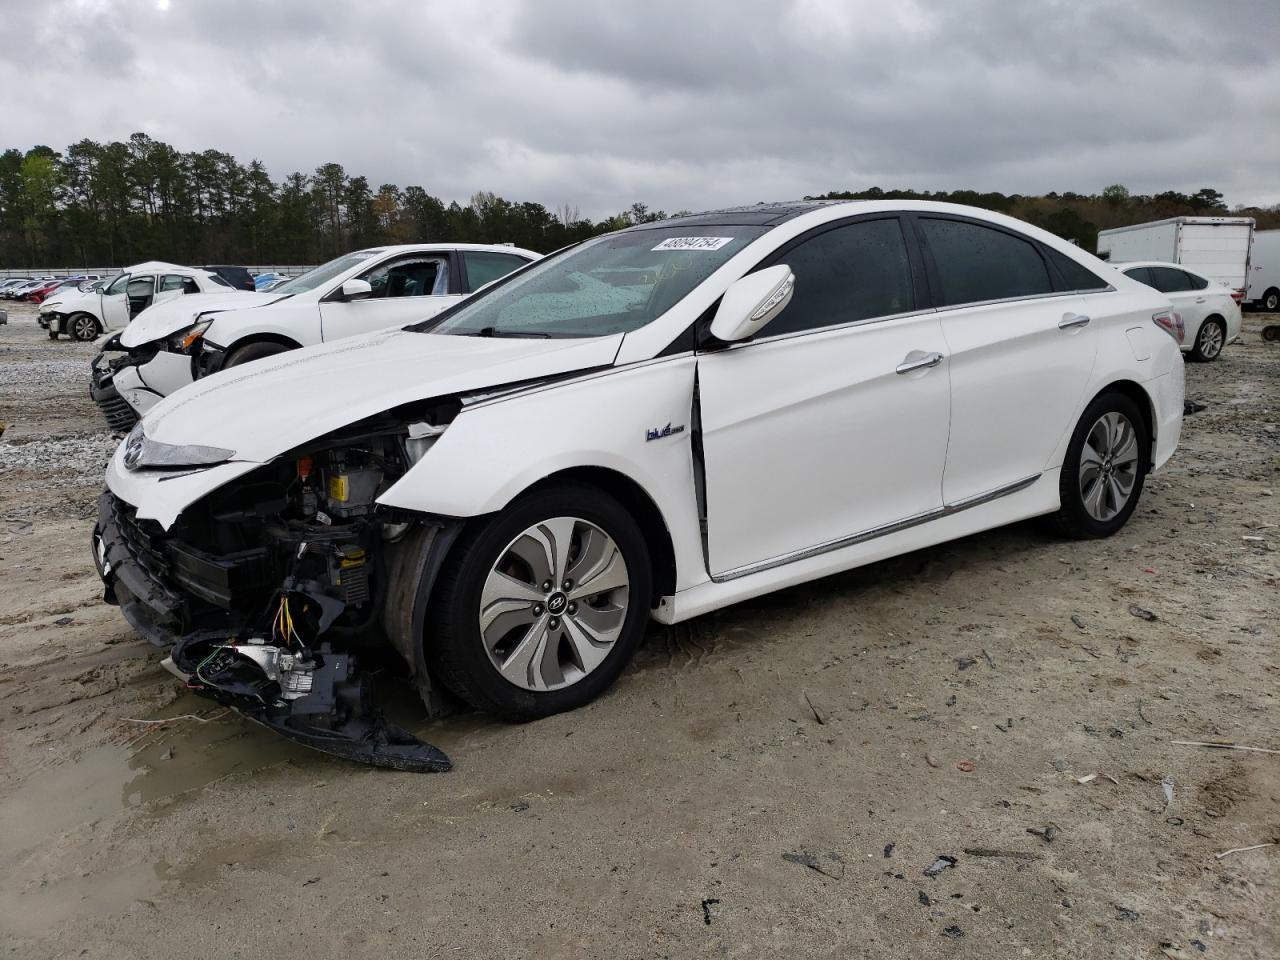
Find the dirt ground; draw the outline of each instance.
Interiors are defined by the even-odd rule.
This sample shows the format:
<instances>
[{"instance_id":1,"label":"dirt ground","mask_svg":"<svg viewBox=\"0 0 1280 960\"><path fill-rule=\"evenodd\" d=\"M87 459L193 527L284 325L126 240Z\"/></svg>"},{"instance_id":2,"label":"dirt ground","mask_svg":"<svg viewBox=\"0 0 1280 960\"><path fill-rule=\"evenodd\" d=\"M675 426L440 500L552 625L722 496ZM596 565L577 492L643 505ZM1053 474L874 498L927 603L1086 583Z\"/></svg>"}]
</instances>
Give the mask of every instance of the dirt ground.
<instances>
[{"instance_id":1,"label":"dirt ground","mask_svg":"<svg viewBox=\"0 0 1280 960\"><path fill-rule=\"evenodd\" d=\"M1280 845L1215 858L1225 850L1280 840L1280 755L1179 746L1171 740L1221 740L1280 749L1278 557L1280 506L1280 346L1260 342L1257 314L1217 364L1188 364L1188 396L1208 406L1188 419L1175 460L1151 480L1131 524L1108 542L1062 543L1030 523L966 539L753 601L670 630L656 627L617 687L589 708L522 727L469 714L426 723L407 693L391 685L392 714L455 758L453 773L424 776L366 769L305 751L185 693L113 608L103 605L87 547L92 506L111 444L86 393L91 346L49 341L22 307L0 336L0 640L0 951L25 958L62 957L638 957L1280 957ZM933 877L924 874L942 855L956 860Z\"/></svg>"}]
</instances>

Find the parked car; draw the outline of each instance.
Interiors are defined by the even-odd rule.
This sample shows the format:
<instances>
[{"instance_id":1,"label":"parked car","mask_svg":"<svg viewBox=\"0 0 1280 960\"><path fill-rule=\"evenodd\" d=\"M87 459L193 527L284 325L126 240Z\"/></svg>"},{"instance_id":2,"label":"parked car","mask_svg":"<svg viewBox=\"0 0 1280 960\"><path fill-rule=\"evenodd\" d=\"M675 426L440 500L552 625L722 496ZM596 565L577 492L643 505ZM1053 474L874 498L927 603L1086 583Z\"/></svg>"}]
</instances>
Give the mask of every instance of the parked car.
<instances>
[{"instance_id":1,"label":"parked car","mask_svg":"<svg viewBox=\"0 0 1280 960\"><path fill-rule=\"evenodd\" d=\"M311 745L375 763L405 765L404 741L380 739L360 704L357 637L386 636L425 697L442 687L479 709L522 721L584 705L616 680L653 618L668 625L790 585L1016 521L1048 514L1064 535L1088 539L1116 533L1136 508L1147 474L1172 456L1182 427L1183 371L1169 298L1049 233L998 213L931 201L770 204L666 220L591 239L515 272L433 319L262 360L194 384L152 408L110 459L92 547L107 592L138 631L165 647L189 686Z\"/></svg>"},{"instance_id":2,"label":"parked car","mask_svg":"<svg viewBox=\"0 0 1280 960\"><path fill-rule=\"evenodd\" d=\"M247 268L242 266L233 266L220 265L216 266L204 266L200 268L219 275L232 287L239 290L252 291L256 289L253 277Z\"/></svg>"},{"instance_id":3,"label":"parked car","mask_svg":"<svg viewBox=\"0 0 1280 960\"><path fill-rule=\"evenodd\" d=\"M366 249L342 256L266 293L196 297L156 307L117 338L108 339L92 365L91 393L115 430L131 427L131 421L169 394L201 376L289 350L425 318L448 307L481 286L537 258L539 254L507 246L428 244ZM134 412L126 418L121 402Z\"/></svg>"},{"instance_id":4,"label":"parked car","mask_svg":"<svg viewBox=\"0 0 1280 960\"><path fill-rule=\"evenodd\" d=\"M50 338L57 339L61 333L77 340L92 341L105 332L123 329L133 318L149 307L183 295L221 291L234 295L225 280L204 270L156 261L150 261L129 267L99 289L82 291L72 287L48 300L41 308L38 322L48 330Z\"/></svg>"},{"instance_id":5,"label":"parked car","mask_svg":"<svg viewBox=\"0 0 1280 960\"><path fill-rule=\"evenodd\" d=\"M254 280L255 290L260 292L271 288L272 286L289 279L286 275L274 272L267 272L254 276Z\"/></svg>"},{"instance_id":6,"label":"parked car","mask_svg":"<svg viewBox=\"0 0 1280 960\"><path fill-rule=\"evenodd\" d=\"M1251 307L1270 313L1280 312L1280 229L1255 231L1250 256L1250 266L1246 300Z\"/></svg>"},{"instance_id":7,"label":"parked car","mask_svg":"<svg viewBox=\"0 0 1280 960\"><path fill-rule=\"evenodd\" d=\"M73 291L82 291L91 283L98 279L96 276L80 276L58 280L36 290L28 294L27 299L32 303L41 304L50 298Z\"/></svg>"},{"instance_id":8,"label":"parked car","mask_svg":"<svg viewBox=\"0 0 1280 960\"><path fill-rule=\"evenodd\" d=\"M1127 276L1166 294L1182 319L1183 333L1179 338L1181 349L1196 361L1212 361L1219 357L1224 346L1238 338L1242 325L1241 311L1233 294L1233 289L1178 264L1154 262L1138 262L1113 265Z\"/></svg>"},{"instance_id":9,"label":"parked car","mask_svg":"<svg viewBox=\"0 0 1280 960\"><path fill-rule=\"evenodd\" d=\"M7 298L10 291L31 282L31 278L9 278L0 282L0 297Z\"/></svg>"}]
</instances>

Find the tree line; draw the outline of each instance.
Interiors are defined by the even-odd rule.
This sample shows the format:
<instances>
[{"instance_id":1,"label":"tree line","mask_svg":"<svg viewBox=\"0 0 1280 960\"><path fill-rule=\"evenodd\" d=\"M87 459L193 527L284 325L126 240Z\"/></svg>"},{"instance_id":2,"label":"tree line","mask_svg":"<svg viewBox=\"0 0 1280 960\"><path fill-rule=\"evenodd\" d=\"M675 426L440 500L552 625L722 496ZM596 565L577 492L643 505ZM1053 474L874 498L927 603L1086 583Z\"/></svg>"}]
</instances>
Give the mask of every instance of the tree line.
<instances>
[{"instance_id":1,"label":"tree line","mask_svg":"<svg viewBox=\"0 0 1280 960\"><path fill-rule=\"evenodd\" d=\"M274 181L258 159L242 165L232 154L216 150L183 152L142 132L126 140L100 143L85 138L60 152L42 145L23 151L12 147L0 154L0 267L121 265L153 258L188 263L317 263L353 249L377 244L439 241L508 242L541 252L637 223L666 218L666 213L640 203L600 221L584 218L568 203L552 210L537 202L508 200L489 192L476 192L466 204L446 202L419 185L373 184L333 162ZM928 192L871 189L828 193L823 198L932 199L971 204L1025 219L1093 250L1098 229L1176 215L1225 212L1221 194L1208 187L1190 196L1171 191L1152 196L1134 196L1117 184L1095 196L1070 193L1027 196L968 191ZM1280 207L1242 210L1258 218L1260 227L1280 226Z\"/></svg>"}]
</instances>

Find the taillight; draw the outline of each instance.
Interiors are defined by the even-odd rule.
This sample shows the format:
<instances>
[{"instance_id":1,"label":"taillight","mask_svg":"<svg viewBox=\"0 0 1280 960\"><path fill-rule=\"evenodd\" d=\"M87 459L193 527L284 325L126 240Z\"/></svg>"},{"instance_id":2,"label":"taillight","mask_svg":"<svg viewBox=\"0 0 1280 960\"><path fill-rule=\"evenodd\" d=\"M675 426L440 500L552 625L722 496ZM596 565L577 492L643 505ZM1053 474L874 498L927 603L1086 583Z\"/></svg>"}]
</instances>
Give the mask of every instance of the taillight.
<instances>
[{"instance_id":1,"label":"taillight","mask_svg":"<svg viewBox=\"0 0 1280 960\"><path fill-rule=\"evenodd\" d=\"M1183 319L1178 312L1170 310L1154 314L1152 318L1155 324L1169 334L1180 346L1183 342L1185 331Z\"/></svg>"},{"instance_id":2,"label":"taillight","mask_svg":"<svg viewBox=\"0 0 1280 960\"><path fill-rule=\"evenodd\" d=\"M1235 289L1230 292L1230 296L1237 306L1239 306L1243 300L1245 293L1244 289Z\"/></svg>"}]
</instances>

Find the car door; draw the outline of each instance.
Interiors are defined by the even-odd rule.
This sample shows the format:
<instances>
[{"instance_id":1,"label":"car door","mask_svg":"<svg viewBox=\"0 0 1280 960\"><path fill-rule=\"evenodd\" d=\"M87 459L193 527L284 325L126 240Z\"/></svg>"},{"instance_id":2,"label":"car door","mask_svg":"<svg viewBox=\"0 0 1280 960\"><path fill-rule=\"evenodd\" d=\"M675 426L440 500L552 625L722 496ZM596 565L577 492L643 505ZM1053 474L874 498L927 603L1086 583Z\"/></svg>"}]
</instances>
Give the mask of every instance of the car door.
<instances>
[{"instance_id":1,"label":"car door","mask_svg":"<svg viewBox=\"0 0 1280 960\"><path fill-rule=\"evenodd\" d=\"M129 274L121 274L100 295L100 306L103 324L106 330L119 330L127 326L131 318L127 296L127 289L130 279Z\"/></svg>"},{"instance_id":2,"label":"car door","mask_svg":"<svg viewBox=\"0 0 1280 960\"><path fill-rule=\"evenodd\" d=\"M761 264L786 263L797 276L793 300L754 340L700 353L697 368L701 442L704 460L707 558L713 578L726 579L815 550L827 550L883 531L886 526L927 516L941 506L941 482L947 443L949 394L945 344L937 316L920 307L920 264L897 216L879 215L826 224L788 244Z\"/></svg>"},{"instance_id":3,"label":"car door","mask_svg":"<svg viewBox=\"0 0 1280 960\"><path fill-rule=\"evenodd\" d=\"M320 306L322 339L327 341L416 321L431 316L462 296L452 291L451 282L456 286L456 274L450 254L442 252L394 255L357 276L373 288L368 296L351 300L343 299L340 286L322 300Z\"/></svg>"},{"instance_id":4,"label":"car door","mask_svg":"<svg viewBox=\"0 0 1280 960\"><path fill-rule=\"evenodd\" d=\"M1059 268L1050 268L1050 251L1014 231L962 218L930 214L913 217L929 271L930 285L946 344L951 386L951 427L942 489L944 501L950 508L1001 493L1040 476L1066 430L1071 430L1095 361L1097 342L1081 288L1105 289L1105 280L1075 281L1069 291ZM1089 277L1094 276L1069 258L1061 257Z\"/></svg>"},{"instance_id":5,"label":"car door","mask_svg":"<svg viewBox=\"0 0 1280 960\"><path fill-rule=\"evenodd\" d=\"M1194 344L1201 325L1213 309L1205 290L1197 289L1195 280L1188 273L1173 267L1153 265L1147 267L1151 286L1168 296L1175 310L1182 316L1186 336L1185 343Z\"/></svg>"}]
</instances>

